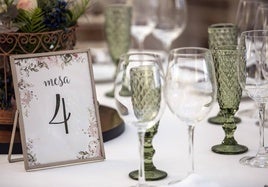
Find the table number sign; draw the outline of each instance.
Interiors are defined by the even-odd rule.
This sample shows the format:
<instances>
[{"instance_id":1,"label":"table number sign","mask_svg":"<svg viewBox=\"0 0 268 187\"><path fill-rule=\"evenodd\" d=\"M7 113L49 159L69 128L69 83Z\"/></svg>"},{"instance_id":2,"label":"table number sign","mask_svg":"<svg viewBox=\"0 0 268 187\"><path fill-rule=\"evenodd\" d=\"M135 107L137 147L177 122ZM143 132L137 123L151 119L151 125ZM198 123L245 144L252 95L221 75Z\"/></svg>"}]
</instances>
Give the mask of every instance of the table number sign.
<instances>
[{"instance_id":1,"label":"table number sign","mask_svg":"<svg viewBox=\"0 0 268 187\"><path fill-rule=\"evenodd\" d=\"M19 122L21 134L24 162L26 171L30 170L87 162L102 161L105 157L100 123L91 62L90 50L73 50L71 51L65 51L48 53L25 55L15 55L10 57L11 66L15 91L17 105L19 113Z\"/></svg>"}]
</instances>

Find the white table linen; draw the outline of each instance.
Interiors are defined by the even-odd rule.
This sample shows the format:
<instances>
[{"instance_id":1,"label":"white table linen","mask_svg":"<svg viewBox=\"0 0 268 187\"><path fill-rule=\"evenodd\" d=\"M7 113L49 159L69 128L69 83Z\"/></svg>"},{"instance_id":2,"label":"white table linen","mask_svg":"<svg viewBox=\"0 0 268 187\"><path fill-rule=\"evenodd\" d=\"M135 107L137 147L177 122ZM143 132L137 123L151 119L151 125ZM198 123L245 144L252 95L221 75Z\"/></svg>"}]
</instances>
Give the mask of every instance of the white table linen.
<instances>
[{"instance_id":1,"label":"white table linen","mask_svg":"<svg viewBox=\"0 0 268 187\"><path fill-rule=\"evenodd\" d=\"M136 182L128 177L128 173L138 167L138 141L135 127L126 125L125 132L120 136L105 143L104 146L106 157L105 161L43 170L30 172L25 171L23 162L8 163L7 159L7 155L0 155L0 187L125 187L137 184ZM268 184L268 169L259 168L255 168L244 166L239 163L240 158L247 155L253 155L257 153L259 141L259 128L255 125L256 119L243 116L242 121L238 126L235 136L239 143L248 146L249 150L247 153L238 155L222 155L213 153L210 149L213 145L218 144L224 139L224 133L221 126L209 124L206 119L196 126L195 133L195 168L196 174L192 175L180 184L172 185L175 187L262 187ZM169 174L166 179L149 183L161 186L165 186L171 181L180 176L184 177L187 173L188 140L187 127L172 114L167 107L159 126L158 132L153 141L156 152L154 158L154 163L157 168L165 171ZM113 107L115 106L113 99L105 97L104 93L110 90L112 86L111 82L104 84L96 84L97 95L99 103L101 104ZM252 105L251 101L241 102L240 109L245 109ZM218 105L215 104L213 110L208 117L216 115L218 111ZM267 143L268 135L268 129L266 129L265 136Z\"/></svg>"}]
</instances>

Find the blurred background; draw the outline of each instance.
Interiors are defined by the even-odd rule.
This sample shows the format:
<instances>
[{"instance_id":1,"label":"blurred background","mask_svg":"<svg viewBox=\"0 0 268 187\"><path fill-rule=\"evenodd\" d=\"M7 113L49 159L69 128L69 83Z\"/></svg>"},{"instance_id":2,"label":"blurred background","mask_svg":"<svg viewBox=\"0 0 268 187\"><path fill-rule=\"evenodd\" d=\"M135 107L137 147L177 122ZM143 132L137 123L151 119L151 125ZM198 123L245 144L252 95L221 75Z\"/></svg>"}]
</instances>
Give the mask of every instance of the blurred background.
<instances>
[{"instance_id":1,"label":"blurred background","mask_svg":"<svg viewBox=\"0 0 268 187\"><path fill-rule=\"evenodd\" d=\"M185 46L193 46L208 47L208 38L207 29L209 25L216 23L220 23L227 22L234 23L235 21L236 11L240 0L187 0L188 15L188 19L186 28L182 34L172 43L171 49L173 48ZM92 5L86 16L81 17L79 21L79 26L77 30L77 40L79 45L85 45L90 47L97 48L105 47L104 23L104 19L103 12L104 8L107 4L118 3L129 3L123 0L100 0L92 2ZM147 49L162 50L163 48L162 44L155 38L151 35L145 38L144 48ZM132 44L131 48L137 48L137 42L132 38Z\"/></svg>"}]
</instances>

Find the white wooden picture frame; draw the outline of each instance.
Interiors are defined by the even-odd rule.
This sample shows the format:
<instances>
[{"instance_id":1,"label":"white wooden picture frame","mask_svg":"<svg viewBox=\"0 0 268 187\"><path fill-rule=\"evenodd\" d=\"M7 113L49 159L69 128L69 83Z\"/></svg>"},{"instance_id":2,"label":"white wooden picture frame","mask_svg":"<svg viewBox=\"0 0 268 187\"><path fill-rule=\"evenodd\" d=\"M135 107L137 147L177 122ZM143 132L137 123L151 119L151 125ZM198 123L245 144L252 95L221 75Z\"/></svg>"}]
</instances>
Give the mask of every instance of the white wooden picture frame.
<instances>
[{"instance_id":1,"label":"white wooden picture frame","mask_svg":"<svg viewBox=\"0 0 268 187\"><path fill-rule=\"evenodd\" d=\"M101 161L105 159L101 127L93 75L90 50L76 50L34 54L18 55L14 55L10 57L17 108L19 112L19 122L24 161L26 171L80 163Z\"/></svg>"}]
</instances>

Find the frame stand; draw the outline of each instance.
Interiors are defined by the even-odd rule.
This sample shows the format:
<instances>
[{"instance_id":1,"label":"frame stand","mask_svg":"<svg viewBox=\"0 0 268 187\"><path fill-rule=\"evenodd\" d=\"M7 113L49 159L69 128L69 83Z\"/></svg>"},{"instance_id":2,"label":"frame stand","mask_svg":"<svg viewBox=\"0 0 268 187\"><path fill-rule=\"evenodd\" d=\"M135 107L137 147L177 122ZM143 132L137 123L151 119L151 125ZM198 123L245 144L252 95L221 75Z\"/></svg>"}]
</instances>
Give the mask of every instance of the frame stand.
<instances>
[{"instance_id":1,"label":"frame stand","mask_svg":"<svg viewBox=\"0 0 268 187\"><path fill-rule=\"evenodd\" d=\"M20 161L24 161L24 159L22 158L11 158L13 149L14 141L16 133L16 129L18 124L19 111L17 109L15 115L13 125L13 127L12 131L10 144L8 154L8 159L9 163L20 162Z\"/></svg>"}]
</instances>

